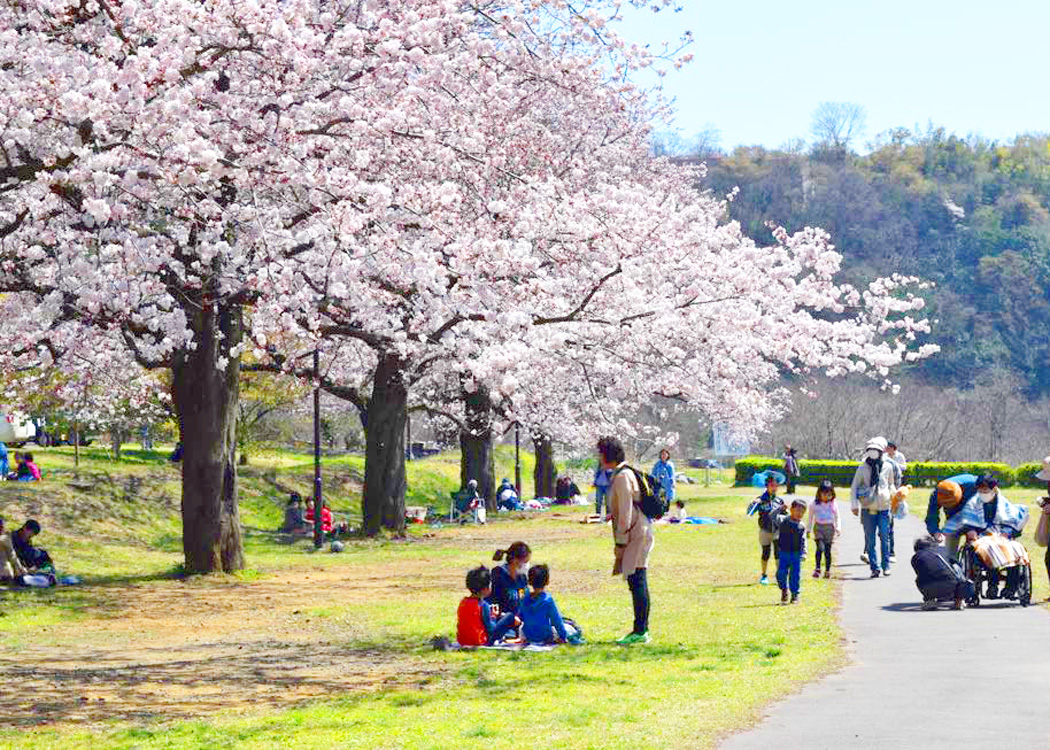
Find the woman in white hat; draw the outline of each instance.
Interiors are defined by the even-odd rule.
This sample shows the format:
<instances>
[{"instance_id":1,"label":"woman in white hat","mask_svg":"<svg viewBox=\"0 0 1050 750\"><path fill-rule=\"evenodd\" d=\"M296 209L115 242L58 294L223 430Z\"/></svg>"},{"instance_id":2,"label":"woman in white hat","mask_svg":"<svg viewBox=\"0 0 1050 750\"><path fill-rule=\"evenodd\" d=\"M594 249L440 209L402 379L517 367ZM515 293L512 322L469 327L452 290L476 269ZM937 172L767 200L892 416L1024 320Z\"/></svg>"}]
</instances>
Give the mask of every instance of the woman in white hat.
<instances>
[{"instance_id":1,"label":"woman in white hat","mask_svg":"<svg viewBox=\"0 0 1050 750\"><path fill-rule=\"evenodd\" d=\"M895 467L892 461L883 458L888 444L884 437L879 436L868 441L861 461L855 473L851 488L851 511L860 517L865 535L865 547L872 578L890 575L889 546L889 522L892 497L897 488ZM879 537L880 547L876 549L876 533ZM880 557L881 552L881 568L879 564Z\"/></svg>"},{"instance_id":2,"label":"woman in white hat","mask_svg":"<svg viewBox=\"0 0 1050 750\"><path fill-rule=\"evenodd\" d=\"M1047 497L1041 498L1038 502L1041 507L1044 516L1050 516L1050 456L1046 456L1042 461L1042 470L1034 475L1036 479L1047 482ZM1044 561L1047 570L1048 578L1050 578L1050 545L1047 545L1047 550ZM1041 521L1040 526L1047 523L1048 519L1044 517Z\"/></svg>"}]
</instances>

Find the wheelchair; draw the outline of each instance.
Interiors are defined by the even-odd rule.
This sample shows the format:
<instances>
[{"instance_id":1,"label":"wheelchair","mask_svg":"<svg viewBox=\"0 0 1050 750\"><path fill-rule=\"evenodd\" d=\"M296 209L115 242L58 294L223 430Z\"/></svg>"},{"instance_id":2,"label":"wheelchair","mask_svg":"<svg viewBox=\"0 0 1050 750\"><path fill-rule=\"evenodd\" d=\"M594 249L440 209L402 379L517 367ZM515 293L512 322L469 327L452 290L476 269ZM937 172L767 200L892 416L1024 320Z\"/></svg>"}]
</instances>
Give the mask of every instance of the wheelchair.
<instances>
[{"instance_id":1,"label":"wheelchair","mask_svg":"<svg viewBox=\"0 0 1050 750\"><path fill-rule=\"evenodd\" d=\"M987 600L1000 599L1016 600L1023 608L1030 604L1032 595L1032 573L1029 555L1021 542L998 534L991 534L980 537L974 542L967 540L960 553L964 575L974 583L974 594L966 601L969 606L975 607L980 605L982 597ZM992 588L993 579L1004 586L1013 570L1018 570L1015 590L1007 597ZM997 594L989 597L988 592Z\"/></svg>"}]
</instances>

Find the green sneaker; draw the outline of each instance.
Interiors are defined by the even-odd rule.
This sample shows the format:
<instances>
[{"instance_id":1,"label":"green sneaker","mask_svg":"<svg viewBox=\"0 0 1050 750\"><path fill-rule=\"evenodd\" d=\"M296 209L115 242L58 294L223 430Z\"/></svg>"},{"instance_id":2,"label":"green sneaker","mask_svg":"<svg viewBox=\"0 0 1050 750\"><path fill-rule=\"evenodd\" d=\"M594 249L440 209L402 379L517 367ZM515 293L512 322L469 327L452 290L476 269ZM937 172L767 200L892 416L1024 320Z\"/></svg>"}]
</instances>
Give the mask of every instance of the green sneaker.
<instances>
[{"instance_id":1,"label":"green sneaker","mask_svg":"<svg viewBox=\"0 0 1050 750\"><path fill-rule=\"evenodd\" d=\"M617 643L623 645L648 644L651 640L648 632L646 632L641 634L631 633L618 640Z\"/></svg>"}]
</instances>

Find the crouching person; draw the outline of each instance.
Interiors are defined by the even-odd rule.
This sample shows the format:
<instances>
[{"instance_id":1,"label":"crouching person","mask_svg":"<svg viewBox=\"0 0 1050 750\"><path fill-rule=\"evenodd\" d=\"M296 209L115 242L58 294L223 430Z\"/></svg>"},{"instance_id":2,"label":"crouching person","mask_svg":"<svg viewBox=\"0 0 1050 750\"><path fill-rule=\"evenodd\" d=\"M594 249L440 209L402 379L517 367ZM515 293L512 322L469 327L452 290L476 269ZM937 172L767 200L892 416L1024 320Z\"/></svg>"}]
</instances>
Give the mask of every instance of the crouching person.
<instances>
[{"instance_id":1,"label":"crouching person","mask_svg":"<svg viewBox=\"0 0 1050 750\"><path fill-rule=\"evenodd\" d=\"M954 600L953 609L964 609L964 600L972 596L974 592L974 584L965 578L957 564L950 560L947 549L939 544L932 536L923 536L914 542L914 553L911 563L916 575L916 584L923 597L923 610L936 609L939 601Z\"/></svg>"}]
</instances>

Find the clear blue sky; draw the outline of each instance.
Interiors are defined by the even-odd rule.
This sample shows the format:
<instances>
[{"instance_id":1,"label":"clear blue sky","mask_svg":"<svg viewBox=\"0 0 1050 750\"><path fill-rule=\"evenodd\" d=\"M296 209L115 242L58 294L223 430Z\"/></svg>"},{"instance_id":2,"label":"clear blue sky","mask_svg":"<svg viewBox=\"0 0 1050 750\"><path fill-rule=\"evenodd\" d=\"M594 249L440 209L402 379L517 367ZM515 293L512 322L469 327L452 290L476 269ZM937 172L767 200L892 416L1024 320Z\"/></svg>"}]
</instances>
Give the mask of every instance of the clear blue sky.
<instances>
[{"instance_id":1,"label":"clear blue sky","mask_svg":"<svg viewBox=\"0 0 1050 750\"><path fill-rule=\"evenodd\" d=\"M1021 132L1050 131L1050 98L1045 81L1050 73L1050 1L1002 0L996 3L961 0L739 0L733 1L681 0L683 12L631 12L619 31L630 40L649 44L677 38L686 28L694 33L693 62L667 75L664 91L675 99L676 126L686 137L710 125L720 130L722 148L755 144L775 148L794 138L808 139L811 114L822 101L842 101L862 104L868 117L863 141L891 127L924 128L930 121L960 135L974 133L1004 141Z\"/></svg>"}]
</instances>

